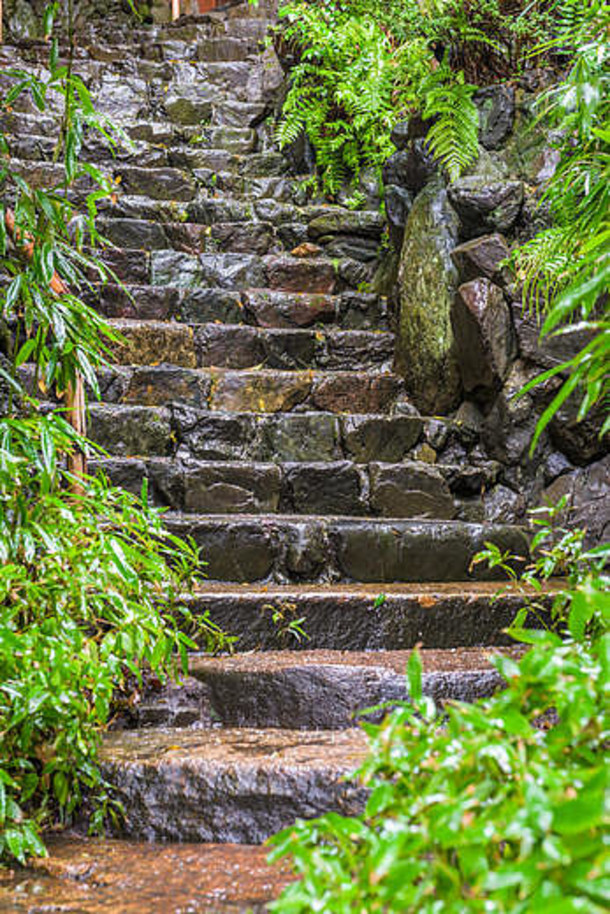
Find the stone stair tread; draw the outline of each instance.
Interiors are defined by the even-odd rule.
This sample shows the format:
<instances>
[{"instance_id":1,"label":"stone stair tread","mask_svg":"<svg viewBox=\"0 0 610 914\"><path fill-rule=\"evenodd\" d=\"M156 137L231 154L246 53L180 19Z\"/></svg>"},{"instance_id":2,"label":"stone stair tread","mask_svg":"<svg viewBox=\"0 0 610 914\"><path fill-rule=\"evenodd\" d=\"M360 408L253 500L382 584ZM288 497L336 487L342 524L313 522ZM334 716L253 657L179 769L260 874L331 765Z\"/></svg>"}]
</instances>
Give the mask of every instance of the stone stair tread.
<instances>
[{"instance_id":1,"label":"stone stair tread","mask_svg":"<svg viewBox=\"0 0 610 914\"><path fill-rule=\"evenodd\" d=\"M514 647L514 642L505 632L532 591L524 591L518 586L487 581L458 581L419 583L389 583L377 580L369 583L284 584L268 583L229 584L209 581L186 597L186 602L194 613L207 613L222 629L239 636L235 650L266 652L289 648L295 652L318 650L370 652L408 650L420 644L425 650L491 646ZM286 621L300 618L308 639L298 641L290 636L282 636L272 618L272 610L284 613ZM562 584L553 581L536 597L550 609L553 597Z\"/></svg>"},{"instance_id":2,"label":"stone stair tread","mask_svg":"<svg viewBox=\"0 0 610 914\"><path fill-rule=\"evenodd\" d=\"M207 654L190 654L189 675L179 684L150 684L117 722L118 727L236 727L312 730L333 730L353 727L362 713L385 703L394 703L409 698L406 670L411 650L369 651L285 649L263 652L257 651L214 657ZM524 653L520 647L491 647L485 648L428 649L420 651L423 668L422 691L440 704L449 700L472 701L491 695L502 686L503 680L492 664L493 657L501 653L516 657ZM367 719L379 720L384 711L367 712Z\"/></svg>"},{"instance_id":3,"label":"stone stair tread","mask_svg":"<svg viewBox=\"0 0 610 914\"><path fill-rule=\"evenodd\" d=\"M219 675L241 673L273 674L294 669L307 670L332 669L350 667L381 670L399 675L404 678L407 663L413 651L408 650L353 651L346 650L292 650L240 653L224 656L212 656L208 654L192 654L189 659L189 676L205 680L208 674ZM517 646L513 649L490 646L485 648L474 648L462 647L442 650L424 649L419 651L422 662L424 675L439 673L461 673L489 669L493 658L499 653L518 655L522 651Z\"/></svg>"},{"instance_id":4,"label":"stone stair tread","mask_svg":"<svg viewBox=\"0 0 610 914\"><path fill-rule=\"evenodd\" d=\"M301 369L387 371L392 367L394 333L381 330L372 331L332 329L268 328L228 323L192 323L111 319L110 324L121 336L121 342L111 346L114 364L123 365L150 365L158 361L185 367L212 367L242 369L266 367L270 369L297 370Z\"/></svg>"},{"instance_id":5,"label":"stone stair tread","mask_svg":"<svg viewBox=\"0 0 610 914\"><path fill-rule=\"evenodd\" d=\"M275 511L299 517L313 512L329 514L352 514L363 517L394 515L406 518L456 519L459 515L459 502L451 490L449 481L460 473L459 468L439 465L433 467L420 461L406 461L399 463L336 461L266 461L196 460L178 461L175 457L163 456L135 460L131 457L118 456L97 460L95 466L104 470L114 484L139 493L145 478L149 481L149 496L156 503L178 510L214 515L247 511L264 514ZM485 472L481 469L479 481L479 497L486 482ZM148 434L155 431L149 427L143 426Z\"/></svg>"},{"instance_id":6,"label":"stone stair tread","mask_svg":"<svg viewBox=\"0 0 610 914\"><path fill-rule=\"evenodd\" d=\"M398 375L387 371L326 371L321 369L293 370L267 369L189 368L166 364L154 366L126 367L117 365L99 372L103 399L108 402L122 402L143 405L160 406L175 402L216 411L271 413L288 412L294 409L340 413L389 413L404 396L404 383Z\"/></svg>"},{"instance_id":7,"label":"stone stair tread","mask_svg":"<svg viewBox=\"0 0 610 914\"><path fill-rule=\"evenodd\" d=\"M185 843L181 844L159 844L107 838L87 838L71 834L59 836L50 834L45 839L48 845L49 857L30 860L27 868L13 874L6 872L0 882L0 910L8 914L32 914L33 897L39 910L86 913L116 911L122 914L183 914L187 911L211 914L242 914L246 910L262 914L264 908L293 877L287 863L271 865L267 862L268 848L246 845Z\"/></svg>"},{"instance_id":8,"label":"stone stair tread","mask_svg":"<svg viewBox=\"0 0 610 914\"><path fill-rule=\"evenodd\" d=\"M104 735L100 753L101 774L115 789L126 810L125 833L130 837L167 841L198 841L254 844L262 841L297 818L311 818L331 809L349 815L362 811L365 798L363 787L345 780L366 756L367 742L364 732L355 728L338 731L299 731L245 728L201 730L180 728L111 732Z\"/></svg>"}]
</instances>

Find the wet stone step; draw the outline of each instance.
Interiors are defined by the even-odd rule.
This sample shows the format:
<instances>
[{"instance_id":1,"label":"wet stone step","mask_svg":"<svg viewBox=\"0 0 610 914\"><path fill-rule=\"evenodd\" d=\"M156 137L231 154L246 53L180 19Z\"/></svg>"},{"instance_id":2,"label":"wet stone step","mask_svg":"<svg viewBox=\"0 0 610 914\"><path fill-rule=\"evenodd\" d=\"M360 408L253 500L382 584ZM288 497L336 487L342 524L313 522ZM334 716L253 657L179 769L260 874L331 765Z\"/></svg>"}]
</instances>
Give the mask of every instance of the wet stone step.
<instances>
[{"instance_id":1,"label":"wet stone step","mask_svg":"<svg viewBox=\"0 0 610 914\"><path fill-rule=\"evenodd\" d=\"M185 202L193 200L196 194L196 187L194 181L184 171L173 168L145 168L133 166L122 166L115 170L115 179L120 185L121 189L129 194L137 194L144 193L150 198L168 201Z\"/></svg>"},{"instance_id":2,"label":"wet stone step","mask_svg":"<svg viewBox=\"0 0 610 914\"><path fill-rule=\"evenodd\" d=\"M372 275L367 266L351 258L333 259L321 256L306 258L286 255L262 256L245 253L204 254L198 257L170 250L151 251L150 258L151 271L150 280L153 285L172 285L184 288L202 287L238 290L248 288L268 288L274 291L334 294L350 289L357 290L361 284ZM142 252L123 251L123 256L128 259ZM119 253L117 249L111 253L116 258Z\"/></svg>"},{"instance_id":3,"label":"wet stone step","mask_svg":"<svg viewBox=\"0 0 610 914\"><path fill-rule=\"evenodd\" d=\"M285 174L289 167L286 159L282 154L275 152L253 153L242 155L224 148L214 149L200 144L192 145L172 149L168 151L169 162L173 167L186 168L190 170L200 169L216 172L226 172L235 171L245 177L279 177Z\"/></svg>"},{"instance_id":4,"label":"wet stone step","mask_svg":"<svg viewBox=\"0 0 610 914\"><path fill-rule=\"evenodd\" d=\"M222 657L211 657L205 654L192 656L189 661L189 676L185 684L162 686L152 682L135 706L121 716L120 725L128 728L158 726L210 726L330 730L354 727L364 710L386 703L405 701L408 697L406 667L411 651L384 651L288 650L259 652ZM490 662L499 649L456 648L442 651L425 650L420 653L424 668L422 691L439 704L447 700L472 701L489 696L502 687L503 681ZM290 638L289 613L283 629L277 625L284 641ZM380 720L384 712L365 715L366 719ZM269 612L278 611L270 603Z\"/></svg>"},{"instance_id":5,"label":"wet stone step","mask_svg":"<svg viewBox=\"0 0 610 914\"><path fill-rule=\"evenodd\" d=\"M269 198L277 202L293 203L298 204L303 198L303 193L299 186L299 178L284 175L274 176L246 176L240 172L219 172L211 168L204 168L198 167L193 170L193 174L198 186L210 192L245 197L254 201Z\"/></svg>"},{"instance_id":6,"label":"wet stone step","mask_svg":"<svg viewBox=\"0 0 610 914\"><path fill-rule=\"evenodd\" d=\"M341 260L319 257L308 259L284 255L260 256L249 253L227 253L194 255L172 250L153 250L149 253L143 250L115 248L102 251L100 256L124 281L134 283L142 282L141 276L147 276L151 285L170 285L181 288L213 288L235 290L250 288L268 288L275 291L335 294L350 288L357 289L362 277L371 275L364 265L348 258Z\"/></svg>"},{"instance_id":7,"label":"wet stone step","mask_svg":"<svg viewBox=\"0 0 610 914\"><path fill-rule=\"evenodd\" d=\"M426 420L414 415L340 415L324 412L285 414L212 412L174 404L171 409L142 406L91 403L89 409L89 435L103 447L116 456L165 456L175 452L184 460L295 461L326 461L349 460L359 464L377 460L388 463L397 463L406 459L423 437L426 426L436 420Z\"/></svg>"},{"instance_id":8,"label":"wet stone step","mask_svg":"<svg viewBox=\"0 0 610 914\"><path fill-rule=\"evenodd\" d=\"M504 633L524 604L525 595L515 588L486 582L409 584L376 582L365 584L311 586L302 584L292 586L207 584L189 599L188 604L194 612L208 612L211 618L225 630L238 636L236 649L242 651L272 651L289 649L294 652L317 650L363 651L408 650L418 645L434 650L486 646L514 646L512 639ZM308 639L297 640L290 632L290 621L300 620ZM550 587L541 597L550 611L554 588Z\"/></svg>"},{"instance_id":9,"label":"wet stone step","mask_svg":"<svg viewBox=\"0 0 610 914\"><path fill-rule=\"evenodd\" d=\"M403 380L392 373L368 373L344 371L284 371L265 369L255 371L223 369L190 369L167 364L148 367L132 367L114 366L97 372L103 401L148 406L178 404L214 411L270 413L289 412L296 409L300 412L320 411L338 413L390 413L405 397Z\"/></svg>"},{"instance_id":10,"label":"wet stone step","mask_svg":"<svg viewBox=\"0 0 610 914\"><path fill-rule=\"evenodd\" d=\"M167 729L116 732L105 735L101 752L101 774L117 793L125 808L124 836L152 841L192 841L249 844L257 844L298 818L312 818L331 810L348 816L361 812L365 801L365 789L345 779L363 759L366 752L366 737L357 729L338 731L308 731L240 729L215 730Z\"/></svg>"},{"instance_id":11,"label":"wet stone step","mask_svg":"<svg viewBox=\"0 0 610 914\"><path fill-rule=\"evenodd\" d=\"M169 249L192 255L222 253L237 253L263 255L271 253L280 253L284 247L284 233L269 223L259 222L239 222L217 223L212 225L181 221L177 222L162 222L144 218L114 218L106 217L98 220L100 232L106 240L120 248L126 249L165 250Z\"/></svg>"},{"instance_id":12,"label":"wet stone step","mask_svg":"<svg viewBox=\"0 0 610 914\"><path fill-rule=\"evenodd\" d=\"M330 371L389 371L393 360L394 335L386 332L264 329L239 325L213 324L192 325L174 322L158 322L116 321L111 324L121 337L121 343L112 345L113 360L120 365L153 365L157 363L166 363L187 368L210 367L244 369L264 366L269 369L294 370L309 368Z\"/></svg>"},{"instance_id":13,"label":"wet stone step","mask_svg":"<svg viewBox=\"0 0 610 914\"><path fill-rule=\"evenodd\" d=\"M279 583L300 582L414 582L487 580L499 576L482 565L472 566L472 559L490 542L509 554L528 555L528 540L522 528L507 525L466 523L461 521L416 520L321 516L259 515L210 515L169 513L165 516L167 528L179 535L193 537L208 564L206 571L212 581L239 582L275 581Z\"/></svg>"},{"instance_id":14,"label":"wet stone step","mask_svg":"<svg viewBox=\"0 0 610 914\"><path fill-rule=\"evenodd\" d=\"M227 36L227 37L200 39L197 45L197 60L208 62L242 61L261 50L261 40L256 37L239 37Z\"/></svg>"},{"instance_id":15,"label":"wet stone step","mask_svg":"<svg viewBox=\"0 0 610 914\"><path fill-rule=\"evenodd\" d=\"M113 911L128 914L264 914L268 904L293 877L287 864L270 866L267 862L268 848L244 845L187 843L166 845L123 840L50 835L45 837L50 857L31 860L27 868L0 873L0 910L5 914L32 914L36 911L53 911L57 914L101 914Z\"/></svg>"},{"instance_id":16,"label":"wet stone step","mask_svg":"<svg viewBox=\"0 0 610 914\"><path fill-rule=\"evenodd\" d=\"M302 515L317 514L411 518L455 519L461 506L451 493L443 471L451 471L455 468L432 467L420 462L355 464L348 461L330 461L318 463L246 463L190 461L186 464L168 459L137 460L116 457L91 462L91 470L102 469L112 482L138 494L147 479L151 501L178 511L211 514L251 514L275 512ZM144 445L160 449L157 431L162 433L165 426L159 421L159 428L155 425L143 428ZM120 440L121 447L138 443Z\"/></svg>"},{"instance_id":17,"label":"wet stone step","mask_svg":"<svg viewBox=\"0 0 610 914\"><path fill-rule=\"evenodd\" d=\"M371 293L344 292L336 296L319 293L289 293L266 290L186 289L168 285L158 286L108 283L102 286L96 285L84 292L88 303L109 318L164 321L173 318L193 324L208 323L245 324L272 329L293 329L339 325L344 329L369 330L390 330L387 298ZM180 237L189 238L188 224L187 231Z\"/></svg>"},{"instance_id":18,"label":"wet stone step","mask_svg":"<svg viewBox=\"0 0 610 914\"><path fill-rule=\"evenodd\" d=\"M225 127L254 128L261 124L265 117L272 113L272 107L264 103L251 102L243 102L228 98L220 104L215 105L210 122L212 126Z\"/></svg>"}]
</instances>

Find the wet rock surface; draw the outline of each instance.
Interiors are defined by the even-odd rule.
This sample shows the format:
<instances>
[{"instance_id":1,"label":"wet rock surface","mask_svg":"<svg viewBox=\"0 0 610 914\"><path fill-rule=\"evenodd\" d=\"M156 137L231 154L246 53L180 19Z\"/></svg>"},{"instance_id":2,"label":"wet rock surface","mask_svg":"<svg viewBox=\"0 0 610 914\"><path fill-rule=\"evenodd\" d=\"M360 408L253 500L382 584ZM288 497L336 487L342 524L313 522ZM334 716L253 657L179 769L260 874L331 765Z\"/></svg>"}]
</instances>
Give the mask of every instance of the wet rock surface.
<instances>
[{"instance_id":1,"label":"wet rock surface","mask_svg":"<svg viewBox=\"0 0 610 914\"><path fill-rule=\"evenodd\" d=\"M261 730L246 728L215 730L160 729L116 732L105 737L101 754L102 773L113 783L127 810L126 827L131 835L145 840L222 842L248 844L259 843L298 817L311 818L331 809L346 815L362 812L366 795L363 788L345 779L363 759L366 752L366 738L360 730L323 731Z\"/></svg>"},{"instance_id":2,"label":"wet rock surface","mask_svg":"<svg viewBox=\"0 0 610 914\"><path fill-rule=\"evenodd\" d=\"M50 909L59 914L99 914L112 910L126 914L181 914L186 911L196 914L263 914L267 905L292 878L286 866L270 866L266 861L268 849L252 846L184 844L164 845L107 839L106 840L50 836L49 841L50 858L34 861L26 870L0 872L0 913L5 914L31 914Z\"/></svg>"}]
</instances>

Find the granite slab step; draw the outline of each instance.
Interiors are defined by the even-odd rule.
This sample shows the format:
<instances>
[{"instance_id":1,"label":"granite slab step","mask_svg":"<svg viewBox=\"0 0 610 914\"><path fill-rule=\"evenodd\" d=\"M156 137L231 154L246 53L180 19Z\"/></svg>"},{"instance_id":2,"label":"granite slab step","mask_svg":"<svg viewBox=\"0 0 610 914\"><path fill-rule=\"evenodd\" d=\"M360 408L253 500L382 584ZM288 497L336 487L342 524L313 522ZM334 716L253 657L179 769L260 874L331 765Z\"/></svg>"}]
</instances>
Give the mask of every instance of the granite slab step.
<instances>
[{"instance_id":1,"label":"granite slab step","mask_svg":"<svg viewBox=\"0 0 610 914\"><path fill-rule=\"evenodd\" d=\"M331 810L347 815L361 813L365 800L365 789L347 778L364 758L367 744L364 733L357 729L338 731L308 731L240 729L215 730L162 729L108 733L103 740L100 759L102 775L119 797L125 808L124 836L152 841L183 841L256 844L300 818L312 818Z\"/></svg>"},{"instance_id":2,"label":"granite slab step","mask_svg":"<svg viewBox=\"0 0 610 914\"><path fill-rule=\"evenodd\" d=\"M197 60L209 62L244 61L249 57L258 53L261 49L261 39L257 37L235 37L231 34L226 36L200 39L197 45Z\"/></svg>"},{"instance_id":3,"label":"granite slab step","mask_svg":"<svg viewBox=\"0 0 610 914\"><path fill-rule=\"evenodd\" d=\"M159 406L175 404L218 412L286 413L296 410L300 412L363 413L390 413L405 400L404 381L395 374L382 372L318 371L242 370L202 368L192 369L166 364L139 367L113 366L98 372L102 400L109 403L123 403L146 406Z\"/></svg>"},{"instance_id":4,"label":"granite slab step","mask_svg":"<svg viewBox=\"0 0 610 914\"><path fill-rule=\"evenodd\" d=\"M237 291L249 288L269 289L273 291L315 294L337 294L347 290L356 291L363 280L373 274L365 265L349 258L336 259L323 256L304 258L282 254L260 256L252 253L220 253L195 255L171 249L151 250L120 248L107 248L99 252L100 259L114 271L119 280L132 284L170 285L182 288L218 288ZM177 212L170 221L175 221Z\"/></svg>"},{"instance_id":5,"label":"granite slab step","mask_svg":"<svg viewBox=\"0 0 610 914\"><path fill-rule=\"evenodd\" d=\"M394 335L388 332L349 330L270 329L238 325L209 323L195 325L175 322L123 320L112 320L111 325L121 337L121 342L111 346L113 361L120 365L150 365L166 363L187 368L217 367L238 369L261 368L288 370L316 369L327 371L387 371L391 368L394 352Z\"/></svg>"},{"instance_id":6,"label":"granite slab step","mask_svg":"<svg viewBox=\"0 0 610 914\"><path fill-rule=\"evenodd\" d=\"M220 460L277 462L349 460L359 464L376 460L388 463L399 463L415 453L414 449L426 436L427 428L437 426L437 420L427 420L415 415L343 415L327 412L297 413L217 412L178 405L170 409L125 404L91 403L89 407L89 435L105 449L118 456L165 456L175 453L185 460ZM448 422L447 435L453 434L454 428Z\"/></svg>"},{"instance_id":7,"label":"granite slab step","mask_svg":"<svg viewBox=\"0 0 610 914\"><path fill-rule=\"evenodd\" d=\"M192 222L164 222L145 219L103 217L98 220L98 227L101 234L107 241L121 249L156 251L172 250L192 255L223 253L237 253L263 255L282 252L281 236L271 224L260 222L248 223L240 222L218 223L211 225Z\"/></svg>"},{"instance_id":8,"label":"granite slab step","mask_svg":"<svg viewBox=\"0 0 610 914\"><path fill-rule=\"evenodd\" d=\"M164 844L113 839L99 839L68 835L51 835L45 836L50 856L29 861L28 867L14 871L6 870L0 879L0 911L4 914L33 914L34 909L61 914L100 914L111 911L127 914L231 914L264 914L268 905L293 878L288 864L270 866L267 862L269 848L247 845L186 843Z\"/></svg>"},{"instance_id":9,"label":"granite slab step","mask_svg":"<svg viewBox=\"0 0 610 914\"><path fill-rule=\"evenodd\" d=\"M212 658L206 654L191 656L189 662L189 686L167 686L168 691L150 690L136 707L137 726L150 726L153 721L171 726L176 714L174 708L180 707L182 721L190 713L192 726L200 726L202 705L205 718L226 727L280 728L307 730L332 730L353 727L367 708L408 700L406 669L411 652L407 650L381 651L288 650L257 652ZM440 705L446 701L474 701L494 694L505 683L490 661L500 648L457 648L444 650L422 650L420 654L423 664L422 691ZM288 627L290 617L277 623L289 648L291 636ZM366 715L366 719L380 720L384 711ZM503 652L522 653L519 648L505 648Z\"/></svg>"},{"instance_id":10,"label":"granite slab step","mask_svg":"<svg viewBox=\"0 0 610 914\"><path fill-rule=\"evenodd\" d=\"M214 515L167 513L165 517L167 528L180 536L192 536L208 564L206 570L210 580L241 583L266 582L286 583L361 582L414 582L487 580L499 577L498 572L471 562L489 541L510 554L527 556L528 540L523 528L508 525L430 520L407 520L399 518L369 518L338 516L299 516L274 514Z\"/></svg>"},{"instance_id":11,"label":"granite slab step","mask_svg":"<svg viewBox=\"0 0 610 914\"><path fill-rule=\"evenodd\" d=\"M215 288L187 289L169 285L155 286L143 284L119 284L110 282L104 285L94 285L84 293L88 303L109 318L164 321L172 318L192 324L212 323L243 324L272 329L324 328L333 325L346 329L375 330L390 330L390 323L387 298L372 293L346 292L336 295L317 293L282 292L260 289L231 290ZM189 237L188 227L177 224L181 229L188 228L182 237ZM212 228L222 230L224 225Z\"/></svg>"},{"instance_id":12,"label":"granite slab step","mask_svg":"<svg viewBox=\"0 0 610 914\"><path fill-rule=\"evenodd\" d=\"M262 584L234 585L207 582L186 601L193 612L206 613L224 630L238 636L235 648L240 651L272 651L289 649L295 653L314 650L367 651L409 650L419 645L425 650L447 650L477 647L514 646L514 641L505 633L530 594L521 588L495 582L395 583L377 581L365 584L288 585ZM558 585L551 583L536 599L550 610L552 599ZM308 637L299 641L288 632L292 620L302 620L301 625ZM532 625L541 624L532 619Z\"/></svg>"},{"instance_id":13,"label":"granite slab step","mask_svg":"<svg viewBox=\"0 0 610 914\"><path fill-rule=\"evenodd\" d=\"M357 464L347 461L273 463L216 461L189 461L185 463L164 456L138 460L126 457L112 457L91 462L91 471L101 469L114 484L139 494L146 479L150 498L156 504L177 511L212 514L263 514L277 511L286 515L305 515L318 514L452 520L458 516L460 504L451 491L446 476L457 468L432 466L416 461L394 464L381 463ZM159 415L158 421L142 426L143 445L161 450L166 424ZM139 447L137 439L131 445Z\"/></svg>"}]
</instances>

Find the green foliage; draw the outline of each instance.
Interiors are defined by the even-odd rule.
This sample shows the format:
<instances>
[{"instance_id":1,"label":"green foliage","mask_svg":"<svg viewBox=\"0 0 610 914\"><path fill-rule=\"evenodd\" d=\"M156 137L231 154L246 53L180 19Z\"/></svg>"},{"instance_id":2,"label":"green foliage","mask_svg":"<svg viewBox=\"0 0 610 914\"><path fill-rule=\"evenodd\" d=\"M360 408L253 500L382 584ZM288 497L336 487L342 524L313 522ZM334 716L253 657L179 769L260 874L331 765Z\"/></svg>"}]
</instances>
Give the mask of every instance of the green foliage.
<instances>
[{"instance_id":1,"label":"green foliage","mask_svg":"<svg viewBox=\"0 0 610 914\"><path fill-rule=\"evenodd\" d=\"M580 397L578 416L581 420L597 403L607 410L610 394L610 45L608 38L610 15L609 7L598 0L580 0L580 15L565 18L560 34L553 44L571 43L578 49L565 79L544 94L540 100L541 118L557 126L561 134L559 166L546 189L544 200L548 202L553 220L552 228L541 232L517 251L516 264L523 282L526 305L535 313L543 312L542 336L563 334L575 329L588 332L588 342L573 358L548 370L530 382L523 390L523 395L535 386L559 377L562 383L539 421L532 449L552 418L570 397ZM609 414L600 434L610 431Z\"/></svg>"},{"instance_id":2,"label":"green foliage","mask_svg":"<svg viewBox=\"0 0 610 914\"><path fill-rule=\"evenodd\" d=\"M0 355L0 399L9 388L0 423L0 777L0 860L45 853L39 830L50 821L68 822L85 796L92 810L92 826L97 829L120 812L107 794L95 761L99 739L111 716L114 693L141 679L141 669L153 669L161 679L185 669L187 650L200 644L209 650L228 646L222 633L207 618L193 619L181 600L202 570L197 548L164 531L160 511L148 507L146 488L140 499L112 486L102 477L74 478L67 468L74 453L90 451L95 447L77 434L59 409L37 400L39 394L57 402L80 375L97 391L96 370L105 363L106 343L115 338L108 324L63 284L75 289L109 276L93 249L103 243L95 224L97 204L113 187L101 172L79 160L86 129L99 132L112 143L113 127L95 112L86 86L72 70L73 47L67 65L59 63L57 44L51 44L48 74L40 78L20 69L7 72L13 83L0 105L7 108L26 93L42 113L52 93L64 101L55 160L57 180L53 187L35 188L12 169L7 140L2 138L0 173L4 201L0 206L0 327L5 355Z\"/></svg>"},{"instance_id":3,"label":"green foliage","mask_svg":"<svg viewBox=\"0 0 610 914\"><path fill-rule=\"evenodd\" d=\"M0 807L0 858L7 852L22 861L28 854L42 851L35 829L51 816L68 821L86 793L99 803L92 824L100 826L107 810L107 798L95 763L100 734L110 715L113 697L131 675L139 681L143 664L163 677L186 669L186 651L197 643L183 632L187 629L208 648L222 644L220 633L205 619L196 622L179 600L190 588L200 565L197 550L163 530L161 514L127 492L110 487L103 478L85 480L83 494L66 494L70 478L61 464L62 456L83 444L62 416L52 415L0 420L0 732L0 782L3 786Z\"/></svg>"},{"instance_id":4,"label":"green foliage","mask_svg":"<svg viewBox=\"0 0 610 914\"><path fill-rule=\"evenodd\" d=\"M283 148L306 133L315 151L322 189L333 198L349 180L355 184L362 168L378 169L394 150L389 138L394 124L407 114L418 110L435 121L429 139L431 150L454 178L477 156L478 113L472 99L474 87L467 84L461 74L454 74L446 61L439 64L432 51L426 29L411 28L407 37L400 42L373 9L335 3L309 3L297 0L282 7L279 14L285 21L281 34L282 40L295 50L300 58L291 73L291 82L277 131L277 140Z\"/></svg>"},{"instance_id":5,"label":"green foliage","mask_svg":"<svg viewBox=\"0 0 610 914\"><path fill-rule=\"evenodd\" d=\"M510 632L531 647L520 659L499 656L493 662L508 684L502 692L475 704L449 703L440 715L433 701L421 695L422 664L415 651L408 664L409 701L392 710L380 726L366 725L371 751L357 775L371 789L365 813L357 819L331 814L310 822L300 821L274 838L272 860L289 854L300 877L270 908L276 914L383 912L387 914L463 914L467 912L518 914L543 911L596 913L608 910L610 863L608 843L610 776L606 756L610 727L610 582L601 555L585 557L577 547L566 544L567 555L555 544L555 553L542 573L567 562L571 583L564 593L564 641L554 631L523 629L521 613Z\"/></svg>"}]
</instances>

